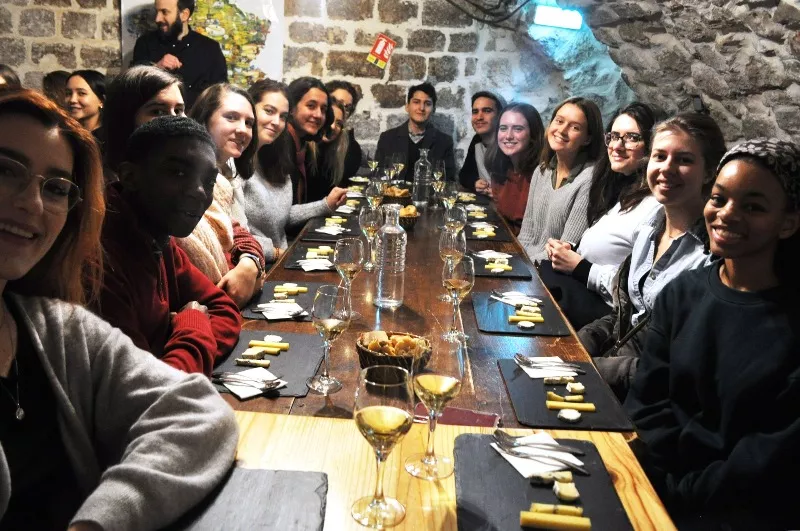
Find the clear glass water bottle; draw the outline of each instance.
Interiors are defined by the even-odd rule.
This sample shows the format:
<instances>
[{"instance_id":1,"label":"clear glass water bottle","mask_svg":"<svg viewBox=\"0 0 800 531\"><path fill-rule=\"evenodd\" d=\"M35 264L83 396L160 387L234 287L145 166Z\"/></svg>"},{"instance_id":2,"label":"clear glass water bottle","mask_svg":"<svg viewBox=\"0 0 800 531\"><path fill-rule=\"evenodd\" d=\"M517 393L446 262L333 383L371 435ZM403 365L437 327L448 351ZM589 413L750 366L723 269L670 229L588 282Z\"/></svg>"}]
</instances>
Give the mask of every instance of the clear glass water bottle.
<instances>
[{"instance_id":1,"label":"clear glass water bottle","mask_svg":"<svg viewBox=\"0 0 800 531\"><path fill-rule=\"evenodd\" d=\"M377 292L374 304L380 308L394 309L399 307L403 304L404 290L404 277L407 236L406 232L399 224L399 217L400 205L394 204L388 204L383 206L385 214L385 222L379 231L377 237L377 246L376 259L378 267Z\"/></svg>"},{"instance_id":2,"label":"clear glass water bottle","mask_svg":"<svg viewBox=\"0 0 800 531\"><path fill-rule=\"evenodd\" d=\"M414 166L414 177L412 201L417 208L422 208L427 205L429 197L429 191L432 173L432 165L428 159L428 149L420 149L420 156Z\"/></svg>"}]
</instances>

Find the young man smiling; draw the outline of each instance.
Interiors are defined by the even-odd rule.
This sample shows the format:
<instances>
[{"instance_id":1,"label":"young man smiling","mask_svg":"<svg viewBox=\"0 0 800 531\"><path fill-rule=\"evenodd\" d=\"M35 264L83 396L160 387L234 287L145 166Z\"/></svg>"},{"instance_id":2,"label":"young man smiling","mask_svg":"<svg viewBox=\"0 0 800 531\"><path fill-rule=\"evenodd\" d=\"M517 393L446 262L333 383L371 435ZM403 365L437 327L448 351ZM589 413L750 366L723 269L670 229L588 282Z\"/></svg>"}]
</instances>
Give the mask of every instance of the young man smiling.
<instances>
[{"instance_id":1,"label":"young man smiling","mask_svg":"<svg viewBox=\"0 0 800 531\"><path fill-rule=\"evenodd\" d=\"M173 237L185 237L190 234L212 201L212 194L217 175L215 144L204 127L190 118L170 116L157 118L139 127L129 139L126 161L120 165L120 181L108 187L108 207L102 238L106 256L103 293L95 310L104 318L125 332L141 348L149 351L169 365L187 372L201 372L209 376L217 358L228 353L236 343L240 329L240 318L236 304L189 261L189 257L176 245Z\"/></svg>"},{"instance_id":2,"label":"young man smiling","mask_svg":"<svg viewBox=\"0 0 800 531\"><path fill-rule=\"evenodd\" d=\"M467 154L459 174L459 181L461 185L470 190L474 190L491 196L491 175L486 169L484 160L487 149L491 143L498 117L505 106L505 102L499 96L487 91L479 91L472 96L472 111L471 124L475 132L470 144Z\"/></svg>"},{"instance_id":3,"label":"young man smiling","mask_svg":"<svg viewBox=\"0 0 800 531\"><path fill-rule=\"evenodd\" d=\"M185 94L186 106L190 108L199 94L210 85L227 81L227 66L219 44L212 39L192 30L188 23L195 7L195 0L155 0L156 29L140 36L136 42L130 66L141 65L155 65L174 74L182 79Z\"/></svg>"},{"instance_id":4,"label":"young man smiling","mask_svg":"<svg viewBox=\"0 0 800 531\"><path fill-rule=\"evenodd\" d=\"M413 86L408 90L406 109L409 119L399 126L381 133L376 150L376 158L386 164L390 157L399 153L405 156L405 167L397 178L409 180L413 179L414 165L420 157L420 149L428 149L428 161L444 160L446 178L453 179L455 175L455 166L453 142L453 138L437 129L429 122L435 110L437 96L434 87L428 82Z\"/></svg>"}]
</instances>

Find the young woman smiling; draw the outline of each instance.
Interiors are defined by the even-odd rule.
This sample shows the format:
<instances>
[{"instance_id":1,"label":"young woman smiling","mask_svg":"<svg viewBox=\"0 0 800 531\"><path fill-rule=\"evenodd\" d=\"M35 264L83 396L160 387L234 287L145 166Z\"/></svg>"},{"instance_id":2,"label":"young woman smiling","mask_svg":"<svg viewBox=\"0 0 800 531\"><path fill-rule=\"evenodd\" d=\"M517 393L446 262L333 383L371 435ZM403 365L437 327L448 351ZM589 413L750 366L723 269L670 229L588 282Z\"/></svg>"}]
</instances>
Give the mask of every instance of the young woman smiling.
<instances>
[{"instance_id":1,"label":"young woman smiling","mask_svg":"<svg viewBox=\"0 0 800 531\"><path fill-rule=\"evenodd\" d=\"M633 233L642 221L651 217L660 205L652 196L643 176L650 148L651 131L656 122L655 114L649 106L641 103L633 103L618 111L612 118L605 135L608 156L599 158L594 168L589 193L589 207L587 213L589 228L585 231L577 249L573 250L571 242L549 238L545 248L550 261L541 261L540 273L545 283L557 299L562 310L576 329L608 313L612 304L610 286L616 270L630 253L633 245Z\"/></svg>"},{"instance_id":2,"label":"young woman smiling","mask_svg":"<svg viewBox=\"0 0 800 531\"><path fill-rule=\"evenodd\" d=\"M792 488L752 488L756 485L791 486L800 472L796 451L800 436L800 312L797 305L799 283L796 268L800 250L800 147L791 143L764 138L747 141L731 149L723 158L704 215L712 252L723 259L710 266L683 274L668 285L656 299L645 348L625 408L635 423L641 444L640 460L679 529L797 529L800 524L800 511Z\"/></svg>"},{"instance_id":3,"label":"young woman smiling","mask_svg":"<svg viewBox=\"0 0 800 531\"><path fill-rule=\"evenodd\" d=\"M292 165L293 139L285 131L290 110L290 106L286 84L267 79L256 82L248 91L256 104L258 127L258 149L254 162L255 171L252 177L241 180L241 193L236 199L244 208L251 231L263 248L265 259L269 262L277 260L288 246L287 228L297 227L313 217L329 214L345 200L346 189L335 187L325 199L303 204L293 204L293 183L290 177Z\"/></svg>"},{"instance_id":4,"label":"young woman smiling","mask_svg":"<svg viewBox=\"0 0 800 531\"><path fill-rule=\"evenodd\" d=\"M65 97L65 105L72 117L79 121L84 128L94 133L97 138L103 139L103 133L98 131L102 125L102 112L106 96L106 76L94 70L79 70L72 73L67 81Z\"/></svg>"},{"instance_id":5,"label":"young woman smiling","mask_svg":"<svg viewBox=\"0 0 800 531\"><path fill-rule=\"evenodd\" d=\"M603 125L600 111L596 104L586 98L574 97L561 102L554 111L545 134L546 139L540 157L539 164L533 174L525 212L519 236L519 240L531 260L538 261L548 258L544 247L550 238L578 242L588 225L587 220L588 199L593 165L602 152L603 142Z\"/></svg>"},{"instance_id":6,"label":"young woman smiling","mask_svg":"<svg viewBox=\"0 0 800 531\"><path fill-rule=\"evenodd\" d=\"M707 236L701 220L703 205L713 183L714 168L725 151L724 138L716 122L708 116L696 113L684 113L661 123L655 128L647 170L647 183L654 197L663 207L634 230L634 242L631 254L618 270L612 286L614 306L610 314L583 327L577 334L594 360L599 372L620 398L624 398L635 373L654 299L663 287L683 271L705 264L709 259L706 248Z\"/></svg>"},{"instance_id":7,"label":"young woman smiling","mask_svg":"<svg viewBox=\"0 0 800 531\"><path fill-rule=\"evenodd\" d=\"M48 98L31 90L0 95L0 319L0 518L5 529L67 529L74 531L105 529L159 529L167 526L205 497L224 476L233 461L237 440L236 425L231 411L203 375L180 373L134 345L129 337L78 304L99 295L103 265L100 235L105 209L99 152L92 136Z\"/></svg>"},{"instance_id":8,"label":"young woman smiling","mask_svg":"<svg viewBox=\"0 0 800 531\"><path fill-rule=\"evenodd\" d=\"M191 118L204 125L216 144L218 174L213 194L214 200L190 236L178 240L178 244L189 256L193 264L222 289L242 308L263 285L264 257L261 246L248 230L246 216L242 207L235 200L234 176L249 178L252 174L252 160L256 149L258 135L253 101L247 92L235 86L221 83L210 86L200 94L190 112Z\"/></svg>"},{"instance_id":9,"label":"young woman smiling","mask_svg":"<svg viewBox=\"0 0 800 531\"><path fill-rule=\"evenodd\" d=\"M504 108L496 122L495 131L496 141L492 143L486 156L487 164L493 171L491 187L497 210L518 235L522 223L529 194L530 183L540 155L544 132L544 128L538 112L533 106L523 103L513 102Z\"/></svg>"}]
</instances>

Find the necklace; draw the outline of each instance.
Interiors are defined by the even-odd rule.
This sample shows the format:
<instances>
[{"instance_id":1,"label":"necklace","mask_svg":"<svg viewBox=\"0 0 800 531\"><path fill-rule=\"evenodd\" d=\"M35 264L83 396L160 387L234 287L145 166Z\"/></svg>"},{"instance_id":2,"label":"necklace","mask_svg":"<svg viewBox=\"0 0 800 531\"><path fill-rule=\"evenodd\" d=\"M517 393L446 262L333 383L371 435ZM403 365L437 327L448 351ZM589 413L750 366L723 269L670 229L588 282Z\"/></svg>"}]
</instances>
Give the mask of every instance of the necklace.
<instances>
[{"instance_id":1,"label":"necklace","mask_svg":"<svg viewBox=\"0 0 800 531\"><path fill-rule=\"evenodd\" d=\"M19 380L18 362L16 356L14 358L14 365L16 388L16 394L12 394L3 382L0 379L0 384L9 397L16 406L15 417L18 421L22 421L25 417L25 413L23 409L20 405ZM9 326L7 334L13 353L13 337ZM0 325L0 330L6 328L7 322L6 314L4 311L4 317L2 325Z\"/></svg>"}]
</instances>

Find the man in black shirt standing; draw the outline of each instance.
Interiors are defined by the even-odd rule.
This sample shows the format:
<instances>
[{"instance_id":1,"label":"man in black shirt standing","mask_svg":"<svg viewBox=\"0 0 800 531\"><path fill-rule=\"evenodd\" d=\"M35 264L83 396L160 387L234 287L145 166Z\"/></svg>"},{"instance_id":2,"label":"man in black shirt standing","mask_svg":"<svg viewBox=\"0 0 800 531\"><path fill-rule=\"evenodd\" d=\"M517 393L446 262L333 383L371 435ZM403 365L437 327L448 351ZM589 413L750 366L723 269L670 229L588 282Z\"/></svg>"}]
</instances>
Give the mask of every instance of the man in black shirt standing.
<instances>
[{"instance_id":1,"label":"man in black shirt standing","mask_svg":"<svg viewBox=\"0 0 800 531\"><path fill-rule=\"evenodd\" d=\"M219 43L192 30L188 24L195 7L195 0L155 0L156 18L157 29L140 36L136 41L131 66L143 64L148 65L152 64L172 73L183 79L185 102L188 110L203 90L213 84L227 81L227 67Z\"/></svg>"}]
</instances>

